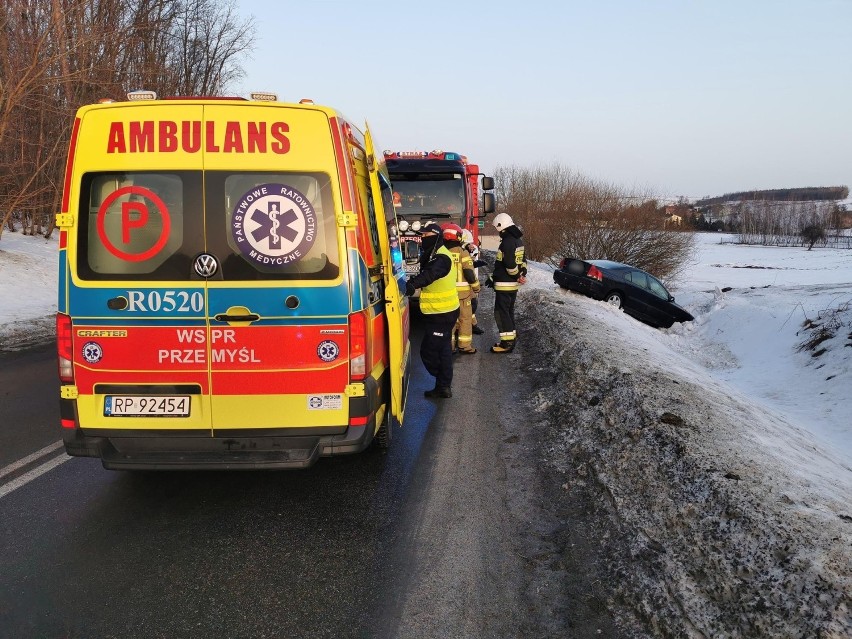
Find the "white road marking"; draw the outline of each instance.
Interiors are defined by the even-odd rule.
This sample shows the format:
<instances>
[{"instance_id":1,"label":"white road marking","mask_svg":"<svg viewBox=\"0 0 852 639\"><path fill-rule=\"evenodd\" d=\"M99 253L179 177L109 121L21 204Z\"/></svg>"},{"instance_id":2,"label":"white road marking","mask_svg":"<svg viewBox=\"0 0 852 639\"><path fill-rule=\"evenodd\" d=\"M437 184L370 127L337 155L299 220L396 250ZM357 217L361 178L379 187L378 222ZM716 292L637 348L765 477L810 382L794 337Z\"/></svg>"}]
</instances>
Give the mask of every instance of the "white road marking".
<instances>
[{"instance_id":1,"label":"white road marking","mask_svg":"<svg viewBox=\"0 0 852 639\"><path fill-rule=\"evenodd\" d=\"M60 440L37 451L5 467L0 469L0 479L14 472L20 468L45 455L57 450L63 446L63 441Z\"/></svg>"},{"instance_id":2,"label":"white road marking","mask_svg":"<svg viewBox=\"0 0 852 639\"><path fill-rule=\"evenodd\" d=\"M0 500L17 489L72 458L64 453L29 471L12 481L0 487Z\"/></svg>"}]
</instances>

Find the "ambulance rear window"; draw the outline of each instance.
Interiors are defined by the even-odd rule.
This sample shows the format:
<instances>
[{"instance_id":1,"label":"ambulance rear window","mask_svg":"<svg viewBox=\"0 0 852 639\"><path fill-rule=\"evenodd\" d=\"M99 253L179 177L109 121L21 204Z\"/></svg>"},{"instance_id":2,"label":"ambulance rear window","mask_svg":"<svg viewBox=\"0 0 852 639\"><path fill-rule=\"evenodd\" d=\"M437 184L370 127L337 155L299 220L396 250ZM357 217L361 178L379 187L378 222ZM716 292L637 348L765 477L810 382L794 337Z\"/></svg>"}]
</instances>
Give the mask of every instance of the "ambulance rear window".
<instances>
[{"instance_id":1,"label":"ambulance rear window","mask_svg":"<svg viewBox=\"0 0 852 639\"><path fill-rule=\"evenodd\" d=\"M336 216L330 177L324 173L198 171L90 173L84 176L81 186L77 271L83 280L182 281L200 278L193 272L193 262L200 253L210 253L221 266L217 276L227 280L301 279L312 280L334 280L341 272Z\"/></svg>"},{"instance_id":2,"label":"ambulance rear window","mask_svg":"<svg viewBox=\"0 0 852 639\"><path fill-rule=\"evenodd\" d=\"M187 279L191 271L191 258L203 250L201 199L201 172L105 172L85 174L81 186L78 274L84 279L95 280L170 280Z\"/></svg>"},{"instance_id":3,"label":"ambulance rear window","mask_svg":"<svg viewBox=\"0 0 852 639\"><path fill-rule=\"evenodd\" d=\"M287 279L336 279L340 273L340 261L337 233L337 224L329 174L319 173L207 171L205 177L208 249L223 260L222 274L225 280Z\"/></svg>"}]
</instances>

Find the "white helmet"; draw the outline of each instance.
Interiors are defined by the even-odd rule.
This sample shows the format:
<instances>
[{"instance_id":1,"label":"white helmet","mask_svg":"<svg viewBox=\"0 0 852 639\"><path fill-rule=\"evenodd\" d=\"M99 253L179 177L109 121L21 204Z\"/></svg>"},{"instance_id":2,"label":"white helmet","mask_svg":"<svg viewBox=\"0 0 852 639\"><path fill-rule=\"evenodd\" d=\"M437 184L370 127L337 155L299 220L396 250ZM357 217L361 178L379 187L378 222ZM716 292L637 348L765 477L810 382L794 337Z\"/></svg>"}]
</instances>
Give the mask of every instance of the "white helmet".
<instances>
[{"instance_id":1,"label":"white helmet","mask_svg":"<svg viewBox=\"0 0 852 639\"><path fill-rule=\"evenodd\" d=\"M462 240L463 244L473 244L473 236L472 232L468 229L463 229L462 234Z\"/></svg>"},{"instance_id":2,"label":"white helmet","mask_svg":"<svg viewBox=\"0 0 852 639\"><path fill-rule=\"evenodd\" d=\"M498 231L502 231L509 227L514 225L512 218L506 213L498 213L495 217L492 223Z\"/></svg>"}]
</instances>

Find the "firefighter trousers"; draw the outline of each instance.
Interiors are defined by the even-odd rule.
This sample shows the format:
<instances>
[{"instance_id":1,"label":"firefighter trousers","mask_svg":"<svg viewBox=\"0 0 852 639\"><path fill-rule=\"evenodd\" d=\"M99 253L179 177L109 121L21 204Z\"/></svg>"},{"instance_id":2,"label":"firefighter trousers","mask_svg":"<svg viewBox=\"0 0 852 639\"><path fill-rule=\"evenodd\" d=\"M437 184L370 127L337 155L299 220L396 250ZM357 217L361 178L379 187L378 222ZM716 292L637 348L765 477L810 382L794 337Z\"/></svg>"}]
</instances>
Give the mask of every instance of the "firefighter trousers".
<instances>
[{"instance_id":1,"label":"firefighter trousers","mask_svg":"<svg viewBox=\"0 0 852 639\"><path fill-rule=\"evenodd\" d=\"M472 334L473 321L473 310L472 303L474 298L472 296L465 299L460 299L459 317L455 325L454 330L455 343L458 349L468 351L472 349L473 333Z\"/></svg>"},{"instance_id":2,"label":"firefighter trousers","mask_svg":"<svg viewBox=\"0 0 852 639\"><path fill-rule=\"evenodd\" d=\"M424 324L424 332L421 344L420 353L421 359L428 373L436 378L436 388L451 388L453 373L452 333L457 317L457 312L446 320L437 322L426 320Z\"/></svg>"},{"instance_id":3,"label":"firefighter trousers","mask_svg":"<svg viewBox=\"0 0 852 639\"><path fill-rule=\"evenodd\" d=\"M501 291L499 290L495 292L495 318L501 342L513 342L516 338L516 330L514 316L514 308L517 295L517 291Z\"/></svg>"}]
</instances>

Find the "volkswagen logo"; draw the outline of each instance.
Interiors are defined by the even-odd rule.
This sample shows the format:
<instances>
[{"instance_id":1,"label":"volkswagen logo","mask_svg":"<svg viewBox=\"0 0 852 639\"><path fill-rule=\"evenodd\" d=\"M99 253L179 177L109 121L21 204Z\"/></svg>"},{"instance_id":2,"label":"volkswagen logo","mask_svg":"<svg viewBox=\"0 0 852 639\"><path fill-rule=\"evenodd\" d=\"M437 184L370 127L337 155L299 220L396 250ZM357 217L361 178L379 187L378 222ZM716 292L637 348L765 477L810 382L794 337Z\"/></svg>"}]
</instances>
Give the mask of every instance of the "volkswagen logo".
<instances>
[{"instance_id":1,"label":"volkswagen logo","mask_svg":"<svg viewBox=\"0 0 852 639\"><path fill-rule=\"evenodd\" d=\"M200 276L204 278L209 278L216 274L218 270L218 263L215 257L209 254L203 253L196 257L194 264L194 271Z\"/></svg>"}]
</instances>

